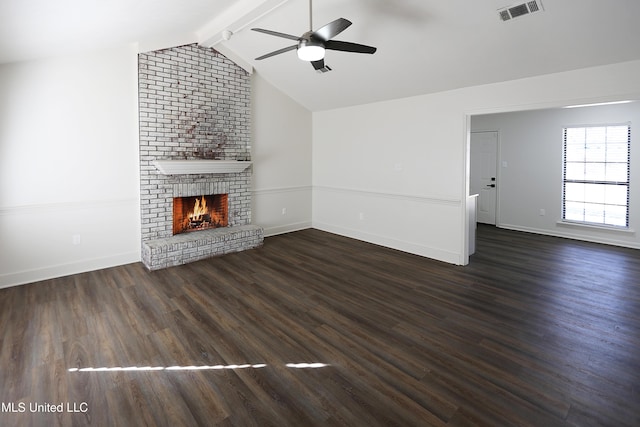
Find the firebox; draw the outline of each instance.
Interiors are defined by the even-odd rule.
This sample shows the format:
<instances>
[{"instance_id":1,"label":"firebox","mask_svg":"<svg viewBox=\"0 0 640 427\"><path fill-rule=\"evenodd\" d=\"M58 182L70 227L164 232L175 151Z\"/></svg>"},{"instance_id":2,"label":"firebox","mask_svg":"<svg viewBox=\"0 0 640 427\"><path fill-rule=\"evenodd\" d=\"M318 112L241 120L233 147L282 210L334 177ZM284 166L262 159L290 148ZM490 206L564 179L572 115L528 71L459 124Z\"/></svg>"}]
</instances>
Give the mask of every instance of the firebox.
<instances>
[{"instance_id":1,"label":"firebox","mask_svg":"<svg viewBox=\"0 0 640 427\"><path fill-rule=\"evenodd\" d=\"M204 195L193 197L177 197L173 199L173 235L182 233L228 226L228 194L216 194L214 195Z\"/></svg>"}]
</instances>

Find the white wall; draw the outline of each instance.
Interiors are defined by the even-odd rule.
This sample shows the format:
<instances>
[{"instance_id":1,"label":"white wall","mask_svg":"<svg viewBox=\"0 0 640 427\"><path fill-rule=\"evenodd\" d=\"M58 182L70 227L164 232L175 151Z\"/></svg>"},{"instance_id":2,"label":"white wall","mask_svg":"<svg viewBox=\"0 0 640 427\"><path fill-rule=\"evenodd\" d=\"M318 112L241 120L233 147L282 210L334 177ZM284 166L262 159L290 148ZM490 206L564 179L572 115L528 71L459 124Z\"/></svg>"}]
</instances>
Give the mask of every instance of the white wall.
<instances>
[{"instance_id":1,"label":"white wall","mask_svg":"<svg viewBox=\"0 0 640 427\"><path fill-rule=\"evenodd\" d=\"M464 115L436 100L447 101L446 96L434 95L430 97L417 97L323 112L315 113L313 127L313 224L316 228L454 263L459 261L459 247L461 216L463 137Z\"/></svg>"},{"instance_id":2,"label":"white wall","mask_svg":"<svg viewBox=\"0 0 640 427\"><path fill-rule=\"evenodd\" d=\"M127 46L123 48L80 55L12 64L0 65L0 287L23 283L140 260L137 115L137 58L134 48Z\"/></svg>"},{"instance_id":3,"label":"white wall","mask_svg":"<svg viewBox=\"0 0 640 427\"><path fill-rule=\"evenodd\" d=\"M137 100L137 52L132 46L119 49L20 63L0 65L0 287L21 284L140 260L140 229ZM253 91L253 178L254 194L253 223L264 226L267 236L311 227L311 113L274 88L255 74L252 79Z\"/></svg>"},{"instance_id":4,"label":"white wall","mask_svg":"<svg viewBox=\"0 0 640 427\"><path fill-rule=\"evenodd\" d=\"M640 100L640 61L624 63L311 114L255 74L253 80L254 223L264 226L268 235L312 226L456 264L466 264L467 129L469 116L633 97ZM0 287L137 261L140 257L140 238L137 115L137 57L132 47L102 52L0 66ZM80 244L74 245L73 236L80 236Z\"/></svg>"},{"instance_id":5,"label":"white wall","mask_svg":"<svg viewBox=\"0 0 640 427\"><path fill-rule=\"evenodd\" d=\"M264 227L267 236L311 227L311 113L278 90L255 73L252 77L252 137L253 183L254 193L252 210L253 214L253 223ZM287 212L283 216L283 208Z\"/></svg>"},{"instance_id":6,"label":"white wall","mask_svg":"<svg viewBox=\"0 0 640 427\"><path fill-rule=\"evenodd\" d=\"M468 193L468 117L475 114L511 111L632 97L640 100L640 61L624 63L548 75L360 106L313 113L313 225L318 228L457 264L464 264L468 261L467 246L466 197Z\"/></svg>"},{"instance_id":7,"label":"white wall","mask_svg":"<svg viewBox=\"0 0 640 427\"><path fill-rule=\"evenodd\" d=\"M569 109L551 109L473 116L471 122L472 131L494 130L499 132L499 168L497 226L513 229L640 248L640 238L636 233L597 228L559 224L561 217L562 169L562 130L565 126L632 122L631 170L630 229L638 230L640 226L640 192L636 191L640 186L640 175L634 172L640 170L640 141L633 130L640 124L640 102L628 104ZM544 209L546 215L540 216L540 209ZM502 162L506 162L507 167L502 167Z\"/></svg>"}]
</instances>

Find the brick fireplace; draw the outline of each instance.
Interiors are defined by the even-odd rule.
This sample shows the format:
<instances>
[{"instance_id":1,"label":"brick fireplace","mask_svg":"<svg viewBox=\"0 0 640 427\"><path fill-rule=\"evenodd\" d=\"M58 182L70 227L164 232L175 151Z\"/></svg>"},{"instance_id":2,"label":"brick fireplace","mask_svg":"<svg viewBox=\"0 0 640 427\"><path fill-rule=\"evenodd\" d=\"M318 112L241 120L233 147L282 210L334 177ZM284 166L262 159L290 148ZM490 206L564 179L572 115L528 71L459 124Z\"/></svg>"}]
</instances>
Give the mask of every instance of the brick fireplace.
<instances>
[{"instance_id":1,"label":"brick fireplace","mask_svg":"<svg viewBox=\"0 0 640 427\"><path fill-rule=\"evenodd\" d=\"M141 196L142 259L148 269L154 270L231 252L254 248L263 243L263 228L251 224L250 97L250 81L247 73L216 51L200 47L196 44L139 54L140 185ZM215 207L217 211L204 213L199 218L189 217L188 209L193 208L197 199L200 208L203 202L209 207Z\"/></svg>"}]
</instances>

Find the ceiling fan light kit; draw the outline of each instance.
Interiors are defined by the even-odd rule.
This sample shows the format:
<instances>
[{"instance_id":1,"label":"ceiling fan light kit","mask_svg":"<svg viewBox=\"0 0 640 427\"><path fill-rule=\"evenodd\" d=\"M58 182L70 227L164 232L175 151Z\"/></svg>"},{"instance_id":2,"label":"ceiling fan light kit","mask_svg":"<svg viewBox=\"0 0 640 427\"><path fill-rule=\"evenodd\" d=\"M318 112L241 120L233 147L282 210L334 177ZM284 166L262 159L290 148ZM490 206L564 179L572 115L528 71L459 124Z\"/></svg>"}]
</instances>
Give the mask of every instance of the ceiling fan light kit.
<instances>
[{"instance_id":1,"label":"ceiling fan light kit","mask_svg":"<svg viewBox=\"0 0 640 427\"><path fill-rule=\"evenodd\" d=\"M266 54L254 59L261 60L293 50L297 51L298 58L304 61L310 62L315 70L321 72L326 72L332 69L324 64L325 50L333 50L346 52L371 54L375 53L377 49L373 47L350 42L331 40L350 26L352 22L343 18L336 19L317 30L313 32L312 25L312 5L311 0L309 5L311 30L305 33L299 37L288 34L260 28L252 28L252 30L274 36L297 41L296 45L289 46Z\"/></svg>"},{"instance_id":2,"label":"ceiling fan light kit","mask_svg":"<svg viewBox=\"0 0 640 427\"><path fill-rule=\"evenodd\" d=\"M325 53L325 49L324 45L320 42L316 42L312 40L308 40L302 39L299 43L297 50L297 54L299 59L310 62L314 61L318 61L324 59Z\"/></svg>"}]
</instances>

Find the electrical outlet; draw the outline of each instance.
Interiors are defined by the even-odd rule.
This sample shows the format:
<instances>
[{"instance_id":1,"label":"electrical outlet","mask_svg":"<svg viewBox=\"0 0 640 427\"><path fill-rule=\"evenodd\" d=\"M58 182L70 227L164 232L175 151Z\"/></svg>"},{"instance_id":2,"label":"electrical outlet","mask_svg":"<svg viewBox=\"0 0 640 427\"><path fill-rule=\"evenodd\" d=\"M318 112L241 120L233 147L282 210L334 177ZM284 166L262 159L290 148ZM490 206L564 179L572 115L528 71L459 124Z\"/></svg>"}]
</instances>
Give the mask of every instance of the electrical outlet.
<instances>
[{"instance_id":1,"label":"electrical outlet","mask_svg":"<svg viewBox=\"0 0 640 427\"><path fill-rule=\"evenodd\" d=\"M541 216L545 216L546 214L546 210L544 209L540 209L539 211L539 215Z\"/></svg>"},{"instance_id":2,"label":"electrical outlet","mask_svg":"<svg viewBox=\"0 0 640 427\"><path fill-rule=\"evenodd\" d=\"M286 215L287 213L287 208L282 208L282 215Z\"/></svg>"},{"instance_id":3,"label":"electrical outlet","mask_svg":"<svg viewBox=\"0 0 640 427\"><path fill-rule=\"evenodd\" d=\"M80 245L81 243L81 238L80 234L74 234L72 237L72 244L75 245Z\"/></svg>"},{"instance_id":4,"label":"electrical outlet","mask_svg":"<svg viewBox=\"0 0 640 427\"><path fill-rule=\"evenodd\" d=\"M359 220L364 220L364 214L365 213L361 212L359 214Z\"/></svg>"}]
</instances>

